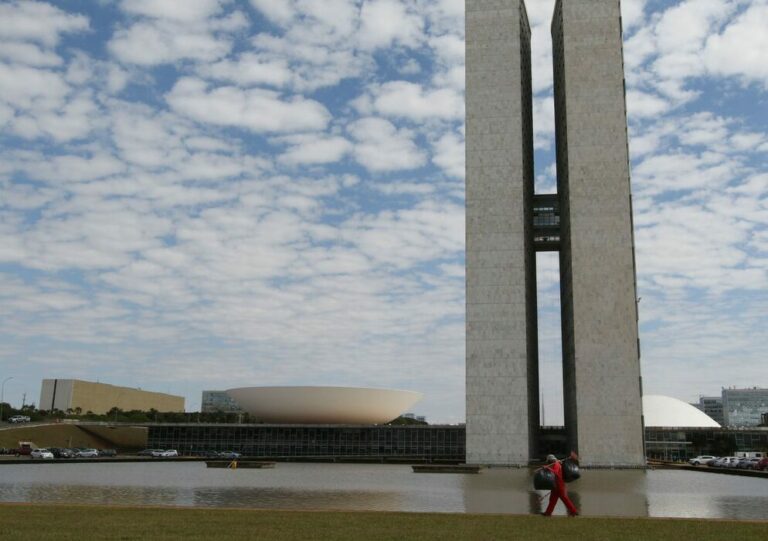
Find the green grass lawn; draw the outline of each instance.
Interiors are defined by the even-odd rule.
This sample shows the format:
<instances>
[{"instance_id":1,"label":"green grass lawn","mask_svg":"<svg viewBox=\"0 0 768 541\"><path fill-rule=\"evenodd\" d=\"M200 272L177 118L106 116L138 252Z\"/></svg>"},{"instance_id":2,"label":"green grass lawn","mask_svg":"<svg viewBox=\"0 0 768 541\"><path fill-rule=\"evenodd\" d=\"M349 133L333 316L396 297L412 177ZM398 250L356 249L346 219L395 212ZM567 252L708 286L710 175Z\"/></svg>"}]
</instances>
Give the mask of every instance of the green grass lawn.
<instances>
[{"instance_id":1,"label":"green grass lawn","mask_svg":"<svg viewBox=\"0 0 768 541\"><path fill-rule=\"evenodd\" d=\"M82 541L93 539L127 540L142 539L216 540L221 539L261 539L273 541L296 539L319 540L452 540L538 539L599 540L650 539L658 540L691 541L730 539L741 541L768 539L768 522L749 522L702 520L599 518L580 517L574 518L529 516L368 512L325 512L222 509L0 504L0 538L4 541L54 539L74 539Z\"/></svg>"}]
</instances>

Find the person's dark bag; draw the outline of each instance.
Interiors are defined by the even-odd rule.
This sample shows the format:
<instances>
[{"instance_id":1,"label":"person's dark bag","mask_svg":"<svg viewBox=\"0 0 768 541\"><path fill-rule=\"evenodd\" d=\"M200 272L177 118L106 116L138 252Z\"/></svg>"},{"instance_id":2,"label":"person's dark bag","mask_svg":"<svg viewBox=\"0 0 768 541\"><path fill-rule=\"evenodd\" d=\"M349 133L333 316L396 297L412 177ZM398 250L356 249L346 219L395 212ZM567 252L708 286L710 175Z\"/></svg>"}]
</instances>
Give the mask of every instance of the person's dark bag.
<instances>
[{"instance_id":1,"label":"person's dark bag","mask_svg":"<svg viewBox=\"0 0 768 541\"><path fill-rule=\"evenodd\" d=\"M552 470L545 468L537 470L534 476L534 490L554 490L556 486L556 476Z\"/></svg>"},{"instance_id":2,"label":"person's dark bag","mask_svg":"<svg viewBox=\"0 0 768 541\"><path fill-rule=\"evenodd\" d=\"M569 459L565 459L562 464L562 470L563 480L568 483L578 480L581 476L579 467L578 463Z\"/></svg>"}]
</instances>

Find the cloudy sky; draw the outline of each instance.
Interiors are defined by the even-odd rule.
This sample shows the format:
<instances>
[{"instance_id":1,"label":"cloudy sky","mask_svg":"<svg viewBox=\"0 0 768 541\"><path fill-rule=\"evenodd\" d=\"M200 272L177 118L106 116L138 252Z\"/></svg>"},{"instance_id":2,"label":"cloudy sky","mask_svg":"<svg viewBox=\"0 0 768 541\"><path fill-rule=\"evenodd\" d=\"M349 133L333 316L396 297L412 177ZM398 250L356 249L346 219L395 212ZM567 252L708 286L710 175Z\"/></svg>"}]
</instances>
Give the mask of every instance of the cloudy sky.
<instances>
[{"instance_id":1,"label":"cloudy sky","mask_svg":"<svg viewBox=\"0 0 768 541\"><path fill-rule=\"evenodd\" d=\"M249 385L321 384L406 388L426 393L414 410L432 421L459 422L464 418L464 277L463 0L60 0L52 3L2 0L0 12L0 380L11 376L4 397L14 404L37 402L42 377L81 378L185 395L188 409L199 409L200 390ZM699 393L719 394L721 386L768 385L768 127L768 0L623 0L644 381L646 391L695 401ZM555 191L550 24L554 0L527 0L533 35L537 190ZM562 420L557 258L546 253L538 259L546 424Z\"/></svg>"}]
</instances>

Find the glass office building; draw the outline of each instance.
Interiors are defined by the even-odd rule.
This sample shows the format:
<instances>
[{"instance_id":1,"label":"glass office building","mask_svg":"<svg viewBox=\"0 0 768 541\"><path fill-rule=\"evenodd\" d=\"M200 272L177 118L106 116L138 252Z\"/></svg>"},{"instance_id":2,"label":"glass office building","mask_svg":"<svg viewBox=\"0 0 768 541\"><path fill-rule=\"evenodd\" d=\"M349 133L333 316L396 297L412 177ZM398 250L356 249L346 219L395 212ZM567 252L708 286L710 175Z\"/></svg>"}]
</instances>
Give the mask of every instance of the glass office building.
<instances>
[{"instance_id":1,"label":"glass office building","mask_svg":"<svg viewBox=\"0 0 768 541\"><path fill-rule=\"evenodd\" d=\"M724 426L735 427L741 427L760 426L762 415L768 412L768 388L755 388L742 389L730 388L722 390L722 402L724 421Z\"/></svg>"},{"instance_id":2,"label":"glass office building","mask_svg":"<svg viewBox=\"0 0 768 541\"><path fill-rule=\"evenodd\" d=\"M241 412L242 410L238 404L224 391L207 390L202 392L201 409L202 413L225 412Z\"/></svg>"},{"instance_id":3,"label":"glass office building","mask_svg":"<svg viewBox=\"0 0 768 541\"><path fill-rule=\"evenodd\" d=\"M711 397L701 396L698 403L693 405L702 411L722 426L725 424L723 413L723 402L722 397L716 397L718 396Z\"/></svg>"}]
</instances>

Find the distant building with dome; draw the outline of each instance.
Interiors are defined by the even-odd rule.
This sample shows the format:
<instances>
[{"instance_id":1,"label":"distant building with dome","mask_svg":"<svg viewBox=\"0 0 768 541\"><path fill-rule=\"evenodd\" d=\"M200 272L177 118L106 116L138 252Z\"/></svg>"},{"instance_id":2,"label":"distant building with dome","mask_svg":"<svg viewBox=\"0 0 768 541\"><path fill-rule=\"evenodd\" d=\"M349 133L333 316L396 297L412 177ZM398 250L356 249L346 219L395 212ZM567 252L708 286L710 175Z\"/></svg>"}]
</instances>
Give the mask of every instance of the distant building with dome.
<instances>
[{"instance_id":1,"label":"distant building with dome","mask_svg":"<svg viewBox=\"0 0 768 541\"><path fill-rule=\"evenodd\" d=\"M643 400L643 411L645 427L665 428L720 428L721 425L704 412L681 400L672 397L660 395L644 395Z\"/></svg>"}]
</instances>

